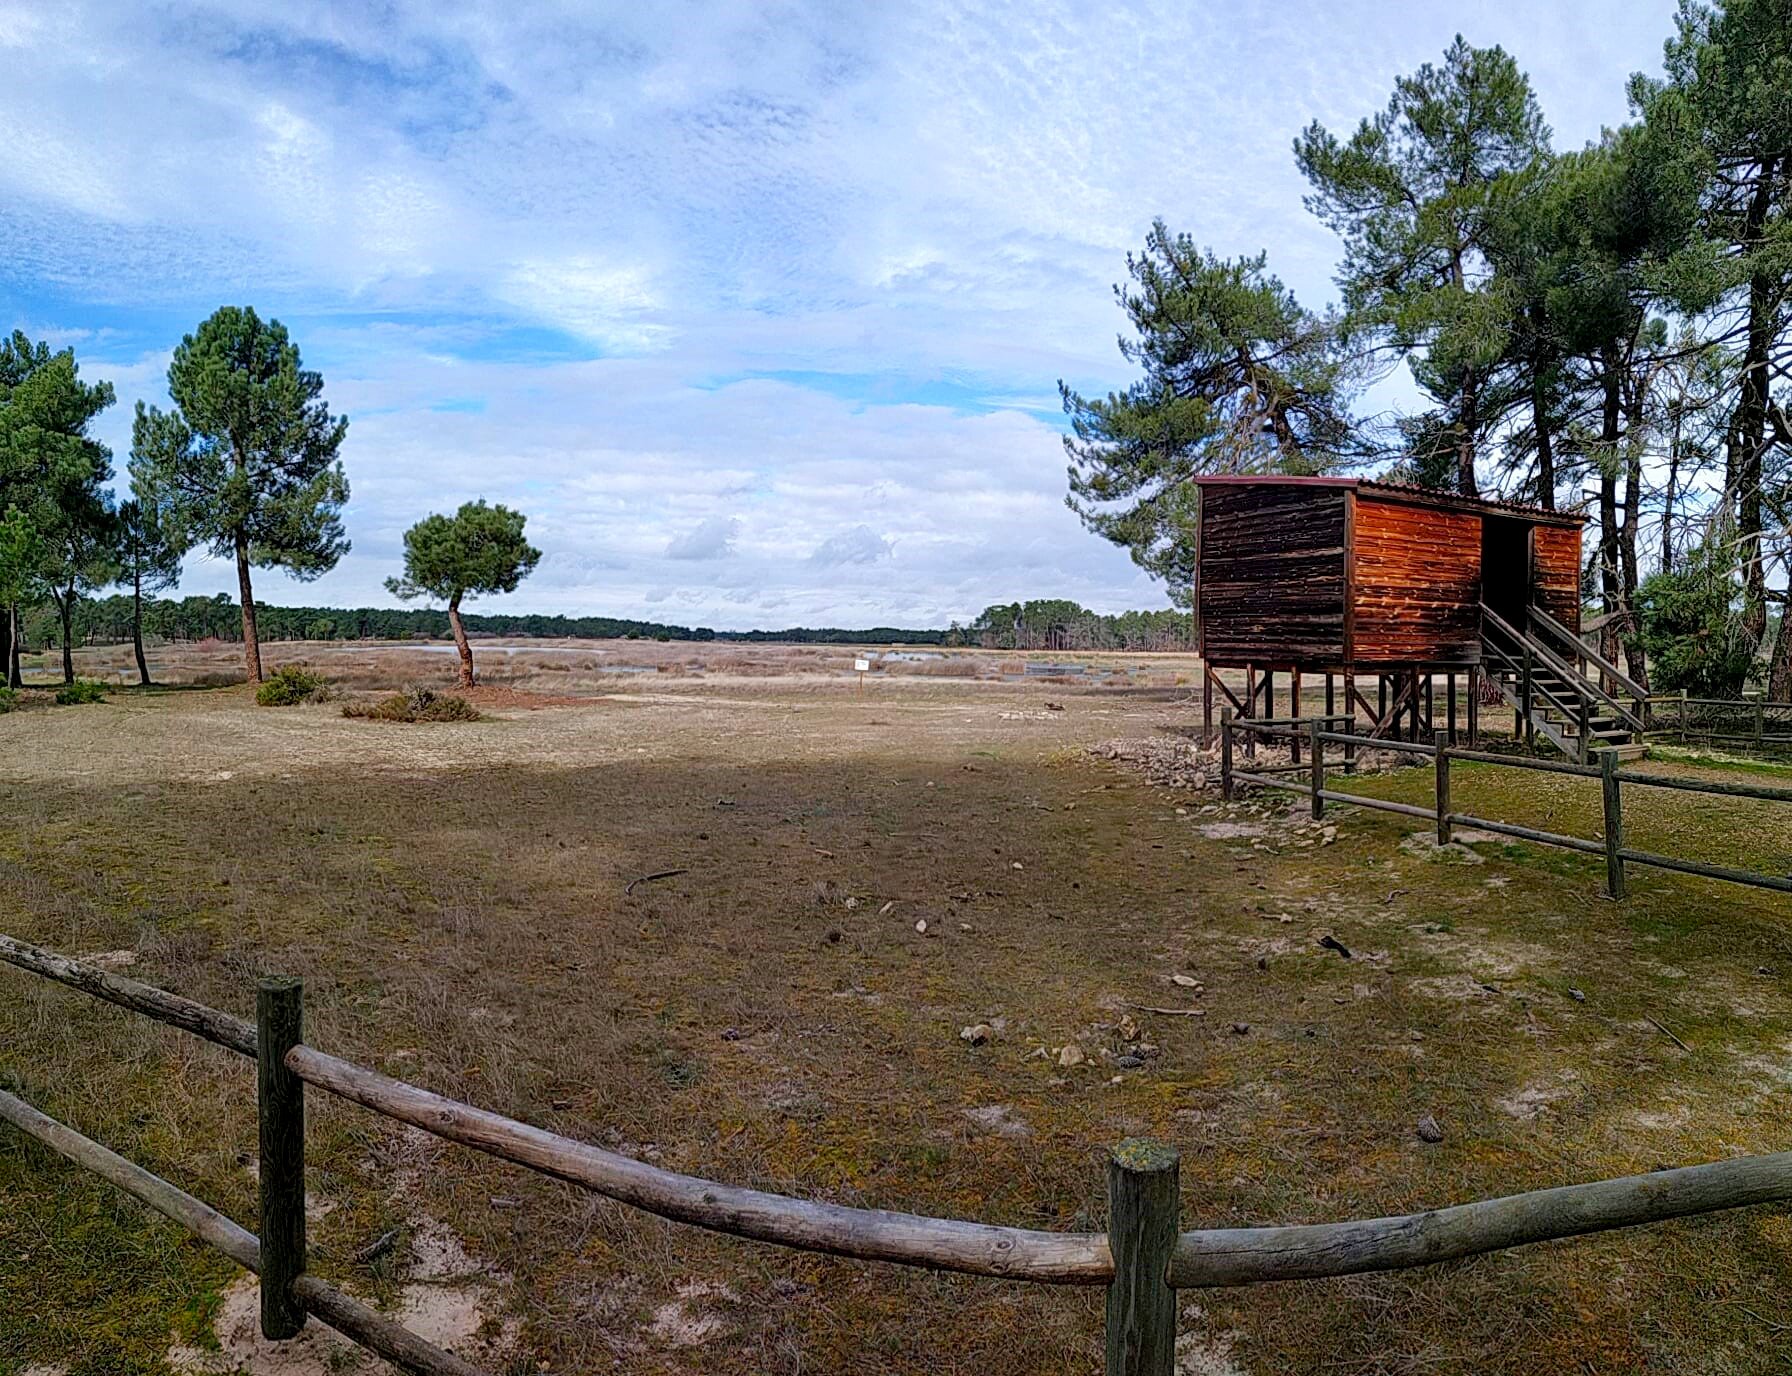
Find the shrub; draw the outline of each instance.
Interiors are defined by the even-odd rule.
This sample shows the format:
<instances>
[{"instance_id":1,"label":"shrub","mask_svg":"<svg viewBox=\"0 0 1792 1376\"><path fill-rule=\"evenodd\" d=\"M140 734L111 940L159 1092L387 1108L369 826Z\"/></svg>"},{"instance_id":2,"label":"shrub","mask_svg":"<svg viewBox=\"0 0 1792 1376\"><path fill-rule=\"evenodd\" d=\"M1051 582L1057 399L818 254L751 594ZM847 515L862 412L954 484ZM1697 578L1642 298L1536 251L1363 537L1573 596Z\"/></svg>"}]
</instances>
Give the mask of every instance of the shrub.
<instances>
[{"instance_id":1,"label":"shrub","mask_svg":"<svg viewBox=\"0 0 1792 1376\"><path fill-rule=\"evenodd\" d=\"M279 669L259 686L256 693L256 702L262 706L290 706L326 700L329 694L327 681L321 676L294 664Z\"/></svg>"},{"instance_id":2,"label":"shrub","mask_svg":"<svg viewBox=\"0 0 1792 1376\"><path fill-rule=\"evenodd\" d=\"M55 695L55 704L65 706L105 702L105 686L95 681L77 680L57 689Z\"/></svg>"},{"instance_id":3,"label":"shrub","mask_svg":"<svg viewBox=\"0 0 1792 1376\"><path fill-rule=\"evenodd\" d=\"M373 702L357 701L346 703L342 710L345 717L401 722L431 722L476 721L481 719L481 715L474 706L462 697L439 693L424 687L414 688Z\"/></svg>"},{"instance_id":4,"label":"shrub","mask_svg":"<svg viewBox=\"0 0 1792 1376\"><path fill-rule=\"evenodd\" d=\"M9 687L0 686L0 715L9 712L18 706L18 694Z\"/></svg>"}]
</instances>

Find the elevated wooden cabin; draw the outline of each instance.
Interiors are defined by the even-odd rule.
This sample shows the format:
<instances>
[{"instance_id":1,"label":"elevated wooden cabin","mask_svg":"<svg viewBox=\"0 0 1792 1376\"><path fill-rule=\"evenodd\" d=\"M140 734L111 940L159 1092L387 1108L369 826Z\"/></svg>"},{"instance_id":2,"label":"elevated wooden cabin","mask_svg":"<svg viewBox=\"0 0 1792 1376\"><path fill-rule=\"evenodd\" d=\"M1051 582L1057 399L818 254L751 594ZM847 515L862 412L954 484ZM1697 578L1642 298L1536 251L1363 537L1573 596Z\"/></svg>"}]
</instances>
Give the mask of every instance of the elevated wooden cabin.
<instances>
[{"instance_id":1,"label":"elevated wooden cabin","mask_svg":"<svg viewBox=\"0 0 1792 1376\"><path fill-rule=\"evenodd\" d=\"M1219 476L1196 479L1199 495L1196 608L1200 652L1210 668L1207 696L1211 702L1214 668L1246 668L1250 682L1240 715L1268 716L1256 710L1257 678L1281 669L1293 673L1297 700L1301 673L1327 675L1327 711L1332 712L1331 676L1346 676L1346 711L1360 699L1380 732L1388 726L1390 692L1396 697L1395 720L1410 693L1414 732L1418 732L1419 675L1446 674L1453 705L1455 677L1510 649L1487 638L1512 626L1521 638L1548 617L1565 633L1579 633L1582 516L1380 482L1368 478ZM1383 680L1376 705L1357 695L1353 681L1359 673Z\"/></svg>"}]
</instances>

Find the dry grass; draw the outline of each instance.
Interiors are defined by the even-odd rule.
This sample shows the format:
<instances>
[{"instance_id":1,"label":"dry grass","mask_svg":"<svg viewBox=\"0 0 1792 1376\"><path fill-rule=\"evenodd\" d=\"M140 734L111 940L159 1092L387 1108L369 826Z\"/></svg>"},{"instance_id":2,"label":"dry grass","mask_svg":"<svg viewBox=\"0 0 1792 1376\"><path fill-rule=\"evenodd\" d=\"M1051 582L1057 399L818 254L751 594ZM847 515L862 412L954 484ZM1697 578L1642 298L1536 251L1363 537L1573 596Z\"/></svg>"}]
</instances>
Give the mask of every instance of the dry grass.
<instances>
[{"instance_id":1,"label":"dry grass","mask_svg":"<svg viewBox=\"0 0 1792 1376\"><path fill-rule=\"evenodd\" d=\"M1389 817L1340 813L1332 843L1263 800L1226 811L1089 757L1091 743L1174 733L1191 715L1174 690L913 677L856 691L850 675L734 672L720 657L702 680L641 674L599 687L551 674L576 707L489 706L488 719L437 732L342 719L328 706L258 711L242 690L117 695L102 707L0 716L0 895L12 933L73 953L135 951L133 973L242 1013L259 970L304 974L314 1042L433 1088L686 1171L822 1198L1045 1227L1100 1226L1104 1146L1146 1132L1181 1146L1189 1223L1291 1222L1392 1212L1535 1186L1787 1146L1792 1135L1792 904L1776 897L1640 871L1626 905L1601 900L1597 867L1570 854L1480 845L1478 863L1433 860ZM511 1281L503 1296L523 1330L516 1371L1040 1373L1098 1370L1100 1297L807 1257L667 1225L453 1148L426 1151L362 1111L313 1098L313 1188L337 1205L314 1228L320 1270L385 1295L404 1277L351 1262L370 1239L428 1213ZM1186 1296L1185 1325L1211 1371L1742 1373L1783 1371L1792 1218L1771 1207L1393 1276ZM72 1375L157 1370L172 1329L199 1331L228 1268L7 1133L0 1143L0 1371L66 1361ZM19 975L0 972L0 1075L34 1102L250 1221L253 1077L226 1054ZM1638 838L1770 858L1792 842L1776 814L1705 809L1639 819ZM1577 822L1578 794L1518 792L1464 768L1462 796L1540 824ZM1126 1005L1190 1002L1207 1018L1135 1016L1162 1054L1126 1072L1112 1064ZM994 1105L1031 1135L988 1133L965 1111ZM1068 1073L1040 1053L1073 1038L1093 1063ZM967 1047L959 1028L1002 1018L990 1045ZM1362 787L1422 792L1424 779L1394 773ZM623 893L629 879L680 865L689 872ZM1429 1146L1412 1129L1429 1112L1447 1135ZM1349 962L1315 944L1330 931L1354 951Z\"/></svg>"}]
</instances>

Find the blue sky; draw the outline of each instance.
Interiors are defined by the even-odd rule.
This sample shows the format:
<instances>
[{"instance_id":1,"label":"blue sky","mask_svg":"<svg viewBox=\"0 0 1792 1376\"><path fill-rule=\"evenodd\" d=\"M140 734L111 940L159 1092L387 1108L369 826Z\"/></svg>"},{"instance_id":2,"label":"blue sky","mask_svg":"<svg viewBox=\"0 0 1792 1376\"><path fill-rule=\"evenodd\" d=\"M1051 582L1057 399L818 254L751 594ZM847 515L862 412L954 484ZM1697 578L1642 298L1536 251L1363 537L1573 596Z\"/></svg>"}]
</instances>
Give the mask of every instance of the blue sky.
<instances>
[{"instance_id":1,"label":"blue sky","mask_svg":"<svg viewBox=\"0 0 1792 1376\"><path fill-rule=\"evenodd\" d=\"M161 401L168 353L216 305L247 302L286 321L349 428L351 555L314 585L262 572L257 593L269 600L381 605L409 523L477 496L521 507L546 558L523 590L485 606L635 616L732 628L802 624L938 624L1020 596L1069 596L1102 610L1165 605L1163 591L1065 511L1057 379L1087 392L1126 385L1111 287L1155 215L1226 256L1268 249L1271 267L1311 306L1331 300L1337 241L1304 211L1290 141L1314 117L1342 132L1385 102L1394 77L1440 55L1454 34L1507 47L1531 75L1560 147L1577 147L1624 117L1624 78L1659 65L1670 0L1508 0L1504 3L865 4L189 3L0 0L0 322L67 345L120 395L99 428L124 465L132 403ZM234 570L194 556L183 591L234 591Z\"/></svg>"}]
</instances>

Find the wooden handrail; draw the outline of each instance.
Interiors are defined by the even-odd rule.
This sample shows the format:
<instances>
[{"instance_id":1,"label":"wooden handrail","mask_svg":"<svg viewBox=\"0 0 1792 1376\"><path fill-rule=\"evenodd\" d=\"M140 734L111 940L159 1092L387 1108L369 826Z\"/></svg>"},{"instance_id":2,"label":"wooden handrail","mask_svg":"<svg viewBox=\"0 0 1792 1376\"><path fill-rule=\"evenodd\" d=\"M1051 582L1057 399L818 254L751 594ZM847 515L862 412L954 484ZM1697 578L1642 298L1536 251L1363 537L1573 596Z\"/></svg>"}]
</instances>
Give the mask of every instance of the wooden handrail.
<instances>
[{"instance_id":1,"label":"wooden handrail","mask_svg":"<svg viewBox=\"0 0 1792 1376\"><path fill-rule=\"evenodd\" d=\"M1528 609L1532 619L1539 622L1560 640L1572 645L1576 651L1608 674L1627 692L1634 698L1647 698L1647 691L1565 625L1541 607L1533 605Z\"/></svg>"},{"instance_id":2,"label":"wooden handrail","mask_svg":"<svg viewBox=\"0 0 1792 1376\"><path fill-rule=\"evenodd\" d=\"M394 1119L676 1221L798 1249L996 1277L1075 1285L1105 1285L1114 1273L1108 1240L1104 1234L1044 1232L808 1201L683 1175L481 1110L300 1045L289 1052L284 1063L302 1080Z\"/></svg>"},{"instance_id":3,"label":"wooden handrail","mask_svg":"<svg viewBox=\"0 0 1792 1376\"><path fill-rule=\"evenodd\" d=\"M1581 689L1583 696L1592 698L1607 705L1634 730L1641 732L1644 728L1641 719L1614 697L1560 657L1546 645L1518 630L1491 608L1482 604L1483 617L1517 643L1526 646L1550 668L1570 683Z\"/></svg>"}]
</instances>

